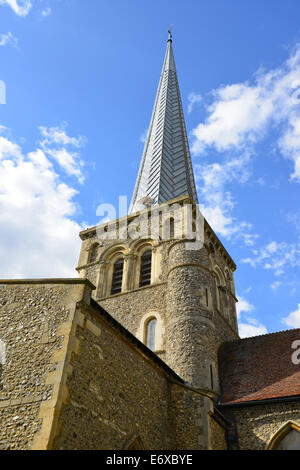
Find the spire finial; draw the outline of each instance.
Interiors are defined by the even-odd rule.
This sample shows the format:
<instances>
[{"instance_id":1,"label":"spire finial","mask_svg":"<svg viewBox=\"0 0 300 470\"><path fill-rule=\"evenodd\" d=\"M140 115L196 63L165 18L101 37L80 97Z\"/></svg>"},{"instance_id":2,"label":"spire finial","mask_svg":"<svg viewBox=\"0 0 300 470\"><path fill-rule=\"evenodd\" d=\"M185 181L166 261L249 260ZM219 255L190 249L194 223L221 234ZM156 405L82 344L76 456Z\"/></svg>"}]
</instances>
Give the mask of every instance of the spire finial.
<instances>
[{"instance_id":1,"label":"spire finial","mask_svg":"<svg viewBox=\"0 0 300 470\"><path fill-rule=\"evenodd\" d=\"M168 30L169 36L168 41L169 43L169 41L172 42L172 24Z\"/></svg>"}]
</instances>

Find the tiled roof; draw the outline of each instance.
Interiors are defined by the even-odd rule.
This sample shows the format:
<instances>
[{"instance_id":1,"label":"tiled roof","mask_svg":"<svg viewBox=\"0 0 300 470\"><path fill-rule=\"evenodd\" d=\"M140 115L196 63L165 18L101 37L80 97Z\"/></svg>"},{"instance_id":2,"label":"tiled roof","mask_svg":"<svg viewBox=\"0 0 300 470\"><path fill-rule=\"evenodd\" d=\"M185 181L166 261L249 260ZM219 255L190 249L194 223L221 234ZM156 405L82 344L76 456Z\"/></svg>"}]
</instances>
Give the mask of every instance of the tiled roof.
<instances>
[{"instance_id":1,"label":"tiled roof","mask_svg":"<svg viewBox=\"0 0 300 470\"><path fill-rule=\"evenodd\" d=\"M219 362L220 378L222 390L221 404L233 404L253 401L295 396L300 395L300 364L294 364L292 360L292 355L297 350L292 348L293 341L300 340L300 329L294 329L276 333L233 341L225 344L220 348L219 355Z\"/></svg>"}]
</instances>

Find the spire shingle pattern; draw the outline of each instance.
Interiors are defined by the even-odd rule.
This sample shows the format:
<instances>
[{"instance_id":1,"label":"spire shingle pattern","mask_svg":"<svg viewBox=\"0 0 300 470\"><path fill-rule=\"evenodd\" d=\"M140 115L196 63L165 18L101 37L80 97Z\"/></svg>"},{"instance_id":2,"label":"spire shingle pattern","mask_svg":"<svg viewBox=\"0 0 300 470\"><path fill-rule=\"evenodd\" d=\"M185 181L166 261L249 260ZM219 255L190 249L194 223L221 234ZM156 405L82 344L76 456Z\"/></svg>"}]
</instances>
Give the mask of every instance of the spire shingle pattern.
<instances>
[{"instance_id":1,"label":"spire shingle pattern","mask_svg":"<svg viewBox=\"0 0 300 470\"><path fill-rule=\"evenodd\" d=\"M188 142L182 106L171 39L169 38L163 67L147 137L129 212L133 213L140 208L138 202L146 196L151 197L153 206L188 193L194 202L198 202Z\"/></svg>"}]
</instances>

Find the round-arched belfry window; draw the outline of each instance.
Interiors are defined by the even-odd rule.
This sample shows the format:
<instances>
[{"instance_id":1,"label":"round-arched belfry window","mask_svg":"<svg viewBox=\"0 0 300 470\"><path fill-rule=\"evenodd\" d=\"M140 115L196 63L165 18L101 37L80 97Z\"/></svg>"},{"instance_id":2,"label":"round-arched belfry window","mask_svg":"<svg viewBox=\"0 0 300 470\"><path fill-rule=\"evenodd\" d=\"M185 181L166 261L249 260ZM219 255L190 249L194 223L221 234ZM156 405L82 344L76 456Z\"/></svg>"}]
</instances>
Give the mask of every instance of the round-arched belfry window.
<instances>
[{"instance_id":1,"label":"round-arched belfry window","mask_svg":"<svg viewBox=\"0 0 300 470\"><path fill-rule=\"evenodd\" d=\"M146 250L141 257L140 276L140 284L139 282L140 287L146 286L151 284L151 275L152 255L152 251L150 250Z\"/></svg>"},{"instance_id":2,"label":"round-arched belfry window","mask_svg":"<svg viewBox=\"0 0 300 470\"><path fill-rule=\"evenodd\" d=\"M113 270L113 274L111 288L111 294L121 293L122 289L123 271L124 265L124 260L123 258L119 258L114 264Z\"/></svg>"}]
</instances>

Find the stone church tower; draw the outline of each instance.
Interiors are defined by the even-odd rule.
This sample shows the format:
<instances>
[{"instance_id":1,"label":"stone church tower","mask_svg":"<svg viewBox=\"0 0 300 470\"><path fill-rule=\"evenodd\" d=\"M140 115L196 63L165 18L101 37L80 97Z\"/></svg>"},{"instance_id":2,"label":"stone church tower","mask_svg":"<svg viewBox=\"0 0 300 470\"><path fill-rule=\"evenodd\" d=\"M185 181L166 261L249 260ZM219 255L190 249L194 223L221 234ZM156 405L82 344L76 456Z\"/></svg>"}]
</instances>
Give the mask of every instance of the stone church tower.
<instances>
[{"instance_id":1,"label":"stone church tower","mask_svg":"<svg viewBox=\"0 0 300 470\"><path fill-rule=\"evenodd\" d=\"M80 232L82 244L77 270L80 276L72 279L42 279L0 280L0 449L34 449L157 450L300 449L300 328L241 340L238 335L234 281L235 264L210 226L200 214L170 35L146 142L128 216L123 211L120 217Z\"/></svg>"},{"instance_id":2,"label":"stone church tower","mask_svg":"<svg viewBox=\"0 0 300 470\"><path fill-rule=\"evenodd\" d=\"M199 213L197 195L172 46L172 39L170 34L148 133L127 220L123 218L81 232L82 246L78 269L80 277L87 278L97 286L93 297L124 326L146 344L192 387L209 391L217 396L219 392L217 353L220 344L238 338L233 275L236 266L212 229ZM191 236L187 237L188 225L188 211L190 215Z\"/></svg>"}]
</instances>

